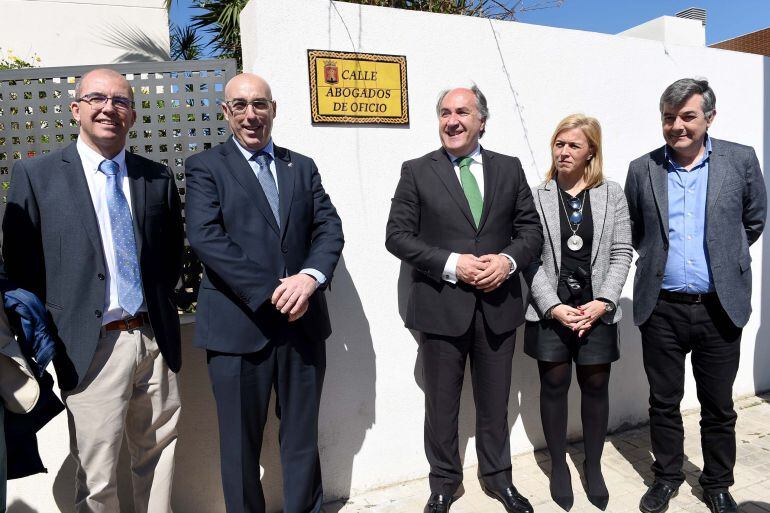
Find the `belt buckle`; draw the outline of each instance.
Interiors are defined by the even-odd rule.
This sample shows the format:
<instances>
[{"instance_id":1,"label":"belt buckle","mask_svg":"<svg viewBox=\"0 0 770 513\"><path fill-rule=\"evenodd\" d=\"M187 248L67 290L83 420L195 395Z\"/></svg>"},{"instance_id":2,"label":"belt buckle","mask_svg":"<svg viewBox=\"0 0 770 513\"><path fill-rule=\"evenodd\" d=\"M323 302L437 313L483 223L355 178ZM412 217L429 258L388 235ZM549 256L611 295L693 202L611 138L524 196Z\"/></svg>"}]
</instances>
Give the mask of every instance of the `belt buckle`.
<instances>
[{"instance_id":1,"label":"belt buckle","mask_svg":"<svg viewBox=\"0 0 770 513\"><path fill-rule=\"evenodd\" d=\"M695 303L697 304L701 304L703 301L703 294L701 293L699 293L695 295Z\"/></svg>"},{"instance_id":2,"label":"belt buckle","mask_svg":"<svg viewBox=\"0 0 770 513\"><path fill-rule=\"evenodd\" d=\"M122 330L120 331L132 331L137 328L133 328L131 323L138 319L139 319L139 315L133 315L135 316L128 317L120 320L122 324Z\"/></svg>"}]
</instances>

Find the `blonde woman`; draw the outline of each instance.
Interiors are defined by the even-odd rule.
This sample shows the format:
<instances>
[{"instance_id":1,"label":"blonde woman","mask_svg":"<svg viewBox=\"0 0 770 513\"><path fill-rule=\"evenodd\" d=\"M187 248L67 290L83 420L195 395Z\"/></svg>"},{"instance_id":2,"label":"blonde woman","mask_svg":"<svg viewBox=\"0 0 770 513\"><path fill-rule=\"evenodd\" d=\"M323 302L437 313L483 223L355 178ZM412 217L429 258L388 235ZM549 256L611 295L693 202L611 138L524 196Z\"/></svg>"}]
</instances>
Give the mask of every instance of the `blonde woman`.
<instances>
[{"instance_id":1,"label":"blonde woman","mask_svg":"<svg viewBox=\"0 0 770 513\"><path fill-rule=\"evenodd\" d=\"M538 360L541 385L540 405L543 428L552 463L550 487L552 497L564 510L570 510L574 500L569 469L566 462L567 397L574 361L581 394L581 411L586 459L584 465L588 498L597 508L606 509L609 496L601 470L600 460L606 433L609 406L608 389L611 363L619 358L617 339L617 322L622 318L618 302L632 259L631 231L627 203L620 185L604 179L602 169L601 127L596 119L575 113L559 123L551 139L552 163L543 184L533 189L534 200L543 225L545 240L540 263L527 269L525 276L530 286L524 349L527 354Z\"/></svg>"}]
</instances>

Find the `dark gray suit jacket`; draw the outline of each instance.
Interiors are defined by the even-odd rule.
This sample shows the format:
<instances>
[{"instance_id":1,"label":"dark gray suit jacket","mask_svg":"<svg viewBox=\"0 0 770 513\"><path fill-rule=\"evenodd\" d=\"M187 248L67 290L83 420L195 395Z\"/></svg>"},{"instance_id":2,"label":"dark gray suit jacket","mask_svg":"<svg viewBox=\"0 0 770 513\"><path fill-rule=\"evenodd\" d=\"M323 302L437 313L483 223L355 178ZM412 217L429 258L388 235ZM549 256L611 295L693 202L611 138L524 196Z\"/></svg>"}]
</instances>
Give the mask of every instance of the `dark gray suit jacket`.
<instances>
[{"instance_id":1,"label":"dark gray suit jacket","mask_svg":"<svg viewBox=\"0 0 770 513\"><path fill-rule=\"evenodd\" d=\"M447 153L441 149L403 164L400 180L393 198L386 230L386 249L414 268L405 323L408 328L432 334L458 337L469 329L478 299L489 327L496 335L511 331L525 321L519 277L515 274L493 291L484 293L462 282L451 284L442 279L445 264L452 252L477 255L505 253L514 259L520 272L540 257L543 241L543 230L519 159L482 149L484 181L484 202L479 228L475 226L469 205Z\"/></svg>"},{"instance_id":2,"label":"dark gray suit jacket","mask_svg":"<svg viewBox=\"0 0 770 513\"><path fill-rule=\"evenodd\" d=\"M751 275L749 246L757 240L763 231L766 215L766 189L759 163L753 148L712 138L712 150L709 165L706 213L706 244L716 292L722 306L734 324L739 327L745 326L751 313ZM640 326L648 319L654 308L660 291L668 255L669 237L668 191L667 182L668 170L663 147L630 162L625 191L628 201L632 228L633 244L639 255L634 282L634 323Z\"/></svg>"},{"instance_id":3,"label":"dark gray suit jacket","mask_svg":"<svg viewBox=\"0 0 770 513\"><path fill-rule=\"evenodd\" d=\"M14 166L3 225L3 256L8 277L16 285L34 293L45 302L63 344L54 360L60 387L67 390L80 383L92 360L99 338L106 292L105 283L106 266L98 223L76 144L72 143L67 147L36 158L20 161ZM167 167L127 151L126 160L134 218L134 232L139 258L143 289L151 325L163 357L174 372L181 366L179 318L173 299L173 290L179 278L184 237L180 203L175 182Z\"/></svg>"}]
</instances>

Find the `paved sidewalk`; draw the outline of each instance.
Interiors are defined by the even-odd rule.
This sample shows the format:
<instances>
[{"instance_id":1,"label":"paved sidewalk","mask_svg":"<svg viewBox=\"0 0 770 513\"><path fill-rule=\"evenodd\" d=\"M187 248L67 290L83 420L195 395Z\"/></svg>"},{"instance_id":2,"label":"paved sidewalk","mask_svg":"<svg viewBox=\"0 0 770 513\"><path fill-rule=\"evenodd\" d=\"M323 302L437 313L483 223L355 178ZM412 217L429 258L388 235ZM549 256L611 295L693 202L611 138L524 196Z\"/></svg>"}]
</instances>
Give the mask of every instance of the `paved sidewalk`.
<instances>
[{"instance_id":1,"label":"paved sidewalk","mask_svg":"<svg viewBox=\"0 0 770 513\"><path fill-rule=\"evenodd\" d=\"M736 402L737 421L737 463L735 471L736 484L731 490L743 513L770 513L770 394L745 398ZM646 426L609 436L605 446L603 461L604 474L610 494L610 501L606 511L615 513L638 512L638 502L651 478L648 428ZM344 501L325 506L326 513L421 513L429 493L427 478L369 492ZM708 508L700 499L702 492L697 480L702 463L699 432L699 413L691 410L684 418L686 438L685 453L690 459L685 461L686 482L681 486L678 496L672 499L668 513L689 512L708 513ZM559 513L564 511L551 501L548 488L549 459L546 452L539 451L514 457L514 484L532 503L536 513ZM451 507L451 513L504 513L502 506L482 493L474 467L465 470L465 494ZM568 459L572 475L575 502L571 512L599 512L587 501L582 483L582 442L570 444Z\"/></svg>"}]
</instances>

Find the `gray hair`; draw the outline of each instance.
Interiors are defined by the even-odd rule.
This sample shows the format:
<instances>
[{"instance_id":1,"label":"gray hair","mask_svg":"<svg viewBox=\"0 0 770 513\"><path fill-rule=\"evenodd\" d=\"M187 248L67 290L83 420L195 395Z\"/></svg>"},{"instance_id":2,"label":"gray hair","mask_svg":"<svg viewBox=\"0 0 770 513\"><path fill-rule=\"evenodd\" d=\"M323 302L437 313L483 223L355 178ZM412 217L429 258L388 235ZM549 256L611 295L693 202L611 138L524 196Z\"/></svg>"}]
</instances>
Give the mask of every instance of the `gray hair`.
<instances>
[{"instance_id":1,"label":"gray hair","mask_svg":"<svg viewBox=\"0 0 770 513\"><path fill-rule=\"evenodd\" d=\"M490 115L485 95L481 91L475 83L469 89L474 95L476 99L476 107L479 113L479 115L482 121L486 121ZM447 94L455 89L444 89L439 95L436 107L437 116L440 116L442 103ZM480 132L479 137L483 136L485 131L483 128Z\"/></svg>"},{"instance_id":2,"label":"gray hair","mask_svg":"<svg viewBox=\"0 0 770 513\"><path fill-rule=\"evenodd\" d=\"M702 102L701 106L706 118L710 118L715 110L716 104L715 94L706 79L683 78L674 82L666 88L661 97L659 107L662 115L665 105L669 105L674 107L678 107L685 103L692 96L696 94L702 95Z\"/></svg>"}]
</instances>

